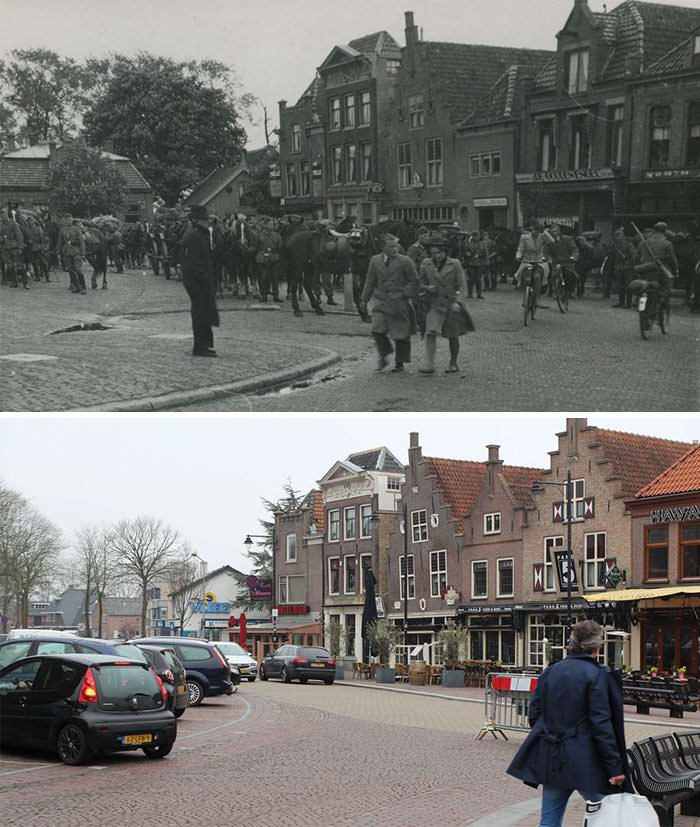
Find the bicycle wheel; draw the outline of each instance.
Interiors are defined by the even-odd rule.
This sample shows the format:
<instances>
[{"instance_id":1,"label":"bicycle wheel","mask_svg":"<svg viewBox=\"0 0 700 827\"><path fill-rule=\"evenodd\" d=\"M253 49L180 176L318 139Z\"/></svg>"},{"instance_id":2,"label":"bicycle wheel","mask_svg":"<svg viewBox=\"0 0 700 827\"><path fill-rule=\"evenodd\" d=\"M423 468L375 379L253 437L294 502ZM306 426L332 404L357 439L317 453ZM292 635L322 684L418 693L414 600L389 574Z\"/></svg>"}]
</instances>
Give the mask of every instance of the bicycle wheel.
<instances>
[{"instance_id":1,"label":"bicycle wheel","mask_svg":"<svg viewBox=\"0 0 700 827\"><path fill-rule=\"evenodd\" d=\"M554 278L553 285L553 292L559 309L561 313L566 312L565 300L566 290L563 280L560 273L557 273Z\"/></svg>"},{"instance_id":2,"label":"bicycle wheel","mask_svg":"<svg viewBox=\"0 0 700 827\"><path fill-rule=\"evenodd\" d=\"M535 290L531 288L529 291L528 301L529 301L530 317L533 321L535 317L536 305L536 295Z\"/></svg>"},{"instance_id":3,"label":"bicycle wheel","mask_svg":"<svg viewBox=\"0 0 700 827\"><path fill-rule=\"evenodd\" d=\"M527 326L528 322L530 298L533 292L532 288L528 284L523 288L522 303L523 309L524 325Z\"/></svg>"}]
</instances>

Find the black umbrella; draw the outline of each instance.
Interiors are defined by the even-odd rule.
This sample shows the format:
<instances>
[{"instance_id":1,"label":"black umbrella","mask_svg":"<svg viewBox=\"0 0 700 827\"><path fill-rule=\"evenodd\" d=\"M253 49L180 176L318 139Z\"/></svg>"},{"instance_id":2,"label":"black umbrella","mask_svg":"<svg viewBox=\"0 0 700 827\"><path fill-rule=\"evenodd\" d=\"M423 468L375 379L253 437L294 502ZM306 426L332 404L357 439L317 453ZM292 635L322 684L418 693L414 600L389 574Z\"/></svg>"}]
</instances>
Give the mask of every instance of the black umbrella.
<instances>
[{"instance_id":1,"label":"black umbrella","mask_svg":"<svg viewBox=\"0 0 700 827\"><path fill-rule=\"evenodd\" d=\"M376 622L378 618L375 593L375 588L376 578L373 573L372 569L368 567L364 571L365 591L365 600L363 608L362 621L363 657L363 662L367 662L371 649L368 628L371 624Z\"/></svg>"}]
</instances>

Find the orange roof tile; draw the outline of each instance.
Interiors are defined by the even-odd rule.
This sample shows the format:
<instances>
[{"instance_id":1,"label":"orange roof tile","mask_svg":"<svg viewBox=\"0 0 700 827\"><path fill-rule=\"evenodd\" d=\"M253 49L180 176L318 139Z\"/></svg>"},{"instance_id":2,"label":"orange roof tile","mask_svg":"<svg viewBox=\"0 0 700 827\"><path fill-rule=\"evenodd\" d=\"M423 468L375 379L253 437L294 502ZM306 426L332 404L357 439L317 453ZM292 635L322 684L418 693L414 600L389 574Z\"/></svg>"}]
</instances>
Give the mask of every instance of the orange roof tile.
<instances>
[{"instance_id":1,"label":"orange roof tile","mask_svg":"<svg viewBox=\"0 0 700 827\"><path fill-rule=\"evenodd\" d=\"M691 447L691 443L615 431L596 427L590 438L592 442L600 442L604 449L604 455L614 463L615 471L622 476L622 487L625 492L635 492L652 481L687 451Z\"/></svg>"},{"instance_id":2,"label":"orange roof tile","mask_svg":"<svg viewBox=\"0 0 700 827\"><path fill-rule=\"evenodd\" d=\"M322 494L319 490L314 490L313 495L313 503L312 507L313 519L319 533L322 534L325 532L325 511Z\"/></svg>"},{"instance_id":3,"label":"orange roof tile","mask_svg":"<svg viewBox=\"0 0 700 827\"><path fill-rule=\"evenodd\" d=\"M674 494L679 494L700 491L700 444L695 444L682 456L650 482L636 493L635 497L650 497Z\"/></svg>"},{"instance_id":4,"label":"orange roof tile","mask_svg":"<svg viewBox=\"0 0 700 827\"><path fill-rule=\"evenodd\" d=\"M544 469L515 466L509 466L503 465L502 472L504 477L516 502L522 507L534 506L534 502L531 495L530 489L534 481L541 479L544 473Z\"/></svg>"}]
</instances>

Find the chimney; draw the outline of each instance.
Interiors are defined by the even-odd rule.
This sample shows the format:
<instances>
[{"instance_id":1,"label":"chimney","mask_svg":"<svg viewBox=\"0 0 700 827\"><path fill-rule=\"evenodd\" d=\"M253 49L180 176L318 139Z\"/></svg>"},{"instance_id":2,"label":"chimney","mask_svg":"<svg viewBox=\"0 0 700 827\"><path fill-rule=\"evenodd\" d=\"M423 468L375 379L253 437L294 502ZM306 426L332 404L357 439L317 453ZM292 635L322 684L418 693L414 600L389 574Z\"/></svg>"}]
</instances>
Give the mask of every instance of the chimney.
<instances>
[{"instance_id":1,"label":"chimney","mask_svg":"<svg viewBox=\"0 0 700 827\"><path fill-rule=\"evenodd\" d=\"M418 463L422 461L422 451L419 442L419 436L418 432L410 432L409 437L409 465L412 471L415 475L415 470Z\"/></svg>"},{"instance_id":2,"label":"chimney","mask_svg":"<svg viewBox=\"0 0 700 827\"><path fill-rule=\"evenodd\" d=\"M414 19L414 13L411 11L405 11L405 38L406 46L410 47L414 45L418 42L418 28L415 24Z\"/></svg>"},{"instance_id":3,"label":"chimney","mask_svg":"<svg viewBox=\"0 0 700 827\"><path fill-rule=\"evenodd\" d=\"M567 435L569 438L569 444L568 457L577 457L579 454L579 432L588 427L587 418L577 418L571 417L567 419Z\"/></svg>"},{"instance_id":4,"label":"chimney","mask_svg":"<svg viewBox=\"0 0 700 827\"><path fill-rule=\"evenodd\" d=\"M492 444L486 446L488 451L487 470L487 477L488 493L492 496L495 492L495 478L502 465L502 461L499 456L499 445Z\"/></svg>"}]
</instances>

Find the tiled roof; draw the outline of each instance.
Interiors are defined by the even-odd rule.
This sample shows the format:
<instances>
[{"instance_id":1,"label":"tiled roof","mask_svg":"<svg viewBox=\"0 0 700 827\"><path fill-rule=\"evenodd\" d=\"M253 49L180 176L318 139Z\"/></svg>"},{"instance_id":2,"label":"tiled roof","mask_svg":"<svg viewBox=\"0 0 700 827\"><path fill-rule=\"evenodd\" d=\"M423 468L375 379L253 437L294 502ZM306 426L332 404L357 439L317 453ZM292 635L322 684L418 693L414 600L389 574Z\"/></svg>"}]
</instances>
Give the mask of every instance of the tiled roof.
<instances>
[{"instance_id":1,"label":"tiled roof","mask_svg":"<svg viewBox=\"0 0 700 827\"><path fill-rule=\"evenodd\" d=\"M539 92L544 91L554 91L556 87L557 56L553 54L542 67L535 78L535 90Z\"/></svg>"},{"instance_id":2,"label":"tiled roof","mask_svg":"<svg viewBox=\"0 0 700 827\"><path fill-rule=\"evenodd\" d=\"M239 164L231 165L213 170L204 180L197 185L185 200L185 204L190 205L207 205L211 199L219 193L221 189L245 169L243 164Z\"/></svg>"},{"instance_id":3,"label":"tiled roof","mask_svg":"<svg viewBox=\"0 0 700 827\"><path fill-rule=\"evenodd\" d=\"M452 106L451 115L452 120L461 120L475 108L479 102L488 97L491 89L510 66L540 67L553 53L546 51L494 46L425 41L418 43L416 48L420 49L423 59L429 66L430 80L432 91L441 95L446 105Z\"/></svg>"},{"instance_id":4,"label":"tiled roof","mask_svg":"<svg viewBox=\"0 0 700 827\"><path fill-rule=\"evenodd\" d=\"M365 470L375 470L389 472L404 473L404 467L394 455L384 445L376 448L370 449L360 452L354 453L348 456L346 461L351 463Z\"/></svg>"},{"instance_id":5,"label":"tiled roof","mask_svg":"<svg viewBox=\"0 0 700 827\"><path fill-rule=\"evenodd\" d=\"M597 428L590 435L590 442L599 442L603 447L605 457L613 461L616 473L621 474L623 491L633 493L649 483L691 448L692 443L670 440Z\"/></svg>"},{"instance_id":6,"label":"tiled roof","mask_svg":"<svg viewBox=\"0 0 700 827\"><path fill-rule=\"evenodd\" d=\"M510 492L517 503L524 507L535 506L530 489L532 485L536 480L541 479L545 469L515 466L506 466L505 464L502 468L502 473L510 488Z\"/></svg>"},{"instance_id":7,"label":"tiled roof","mask_svg":"<svg viewBox=\"0 0 700 827\"><path fill-rule=\"evenodd\" d=\"M648 75L662 74L669 73L681 70L692 64L691 61L693 42L693 35L683 41L660 58L647 67L643 74Z\"/></svg>"},{"instance_id":8,"label":"tiled roof","mask_svg":"<svg viewBox=\"0 0 700 827\"><path fill-rule=\"evenodd\" d=\"M476 109L462 122L462 126L474 125L512 118L518 114L524 105L525 92L531 83L534 74L532 69L511 65L497 81L484 99L480 101Z\"/></svg>"},{"instance_id":9,"label":"tiled roof","mask_svg":"<svg viewBox=\"0 0 700 827\"><path fill-rule=\"evenodd\" d=\"M682 456L666 469L647 485L637 491L635 497L649 497L696 492L700 491L700 444L695 444Z\"/></svg>"},{"instance_id":10,"label":"tiled roof","mask_svg":"<svg viewBox=\"0 0 700 827\"><path fill-rule=\"evenodd\" d=\"M323 534L325 531L325 509L322 494L319 490L313 490L313 518L319 533Z\"/></svg>"},{"instance_id":11,"label":"tiled roof","mask_svg":"<svg viewBox=\"0 0 700 827\"><path fill-rule=\"evenodd\" d=\"M470 513L483 485L486 472L486 464L481 462L424 457L424 461L428 464L430 474L435 475L437 488L442 491L446 502L450 507L451 514L458 522L458 531L463 531L463 516Z\"/></svg>"},{"instance_id":12,"label":"tiled roof","mask_svg":"<svg viewBox=\"0 0 700 827\"><path fill-rule=\"evenodd\" d=\"M368 35L349 41L348 45L358 51L364 54L381 54L385 52L400 52L400 46L388 32L384 31L381 31Z\"/></svg>"},{"instance_id":13,"label":"tiled roof","mask_svg":"<svg viewBox=\"0 0 700 827\"><path fill-rule=\"evenodd\" d=\"M115 615L140 615L141 611L141 598L105 598L103 602L103 607L106 614Z\"/></svg>"}]
</instances>

